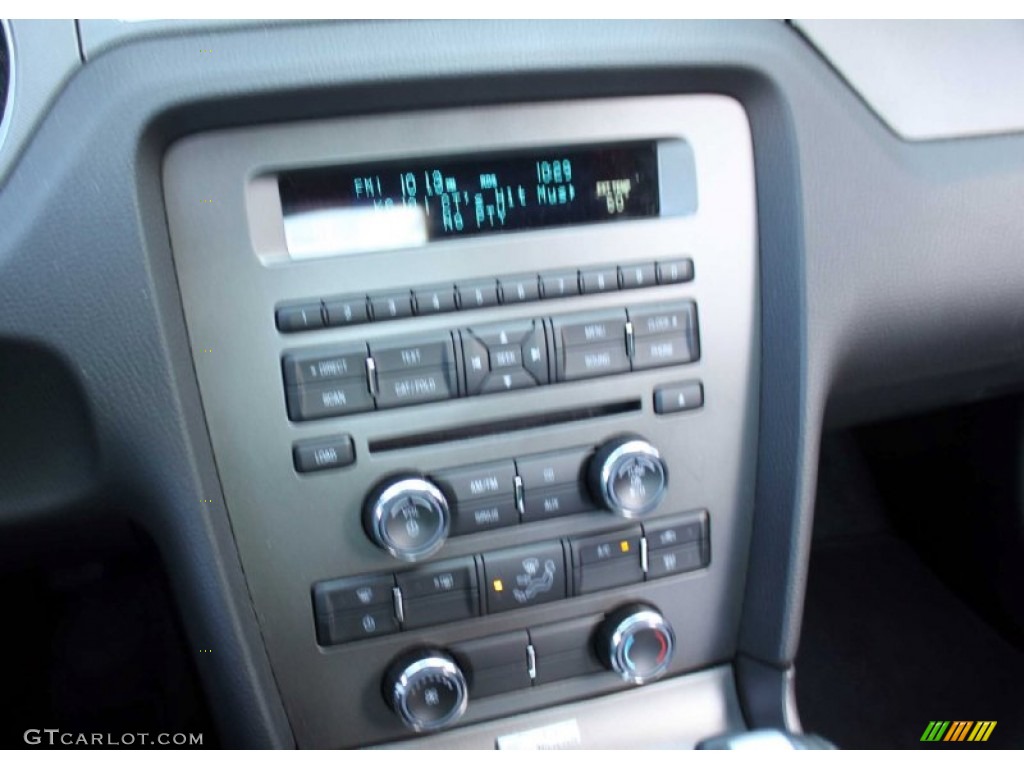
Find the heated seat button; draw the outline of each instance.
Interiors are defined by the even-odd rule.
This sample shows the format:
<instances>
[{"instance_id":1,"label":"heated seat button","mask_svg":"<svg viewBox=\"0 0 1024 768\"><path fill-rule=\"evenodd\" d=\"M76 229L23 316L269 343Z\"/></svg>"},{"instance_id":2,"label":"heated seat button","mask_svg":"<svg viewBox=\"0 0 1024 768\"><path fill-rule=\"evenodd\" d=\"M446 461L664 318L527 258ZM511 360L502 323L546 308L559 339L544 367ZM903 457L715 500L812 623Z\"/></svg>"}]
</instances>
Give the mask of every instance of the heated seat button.
<instances>
[{"instance_id":1,"label":"heated seat button","mask_svg":"<svg viewBox=\"0 0 1024 768\"><path fill-rule=\"evenodd\" d=\"M329 437L298 441L293 444L293 463L297 472L304 473L334 469L352 465L355 461L355 453L353 441L351 435L338 435Z\"/></svg>"},{"instance_id":2,"label":"heated seat button","mask_svg":"<svg viewBox=\"0 0 1024 768\"><path fill-rule=\"evenodd\" d=\"M649 550L671 548L702 539L707 537L708 518L706 511L695 514L663 520L652 521L644 523L643 528Z\"/></svg>"},{"instance_id":3,"label":"heated seat button","mask_svg":"<svg viewBox=\"0 0 1024 768\"><path fill-rule=\"evenodd\" d=\"M460 663L460 667L468 673L470 697L476 699L526 688L531 686L527 648L529 641L526 631L516 631L460 643L451 647L451 652Z\"/></svg>"},{"instance_id":4,"label":"heated seat button","mask_svg":"<svg viewBox=\"0 0 1024 768\"><path fill-rule=\"evenodd\" d=\"M656 579L683 573L705 567L708 563L708 548L706 540L692 542L678 547L653 551L649 552L647 579Z\"/></svg>"},{"instance_id":5,"label":"heated seat button","mask_svg":"<svg viewBox=\"0 0 1024 768\"><path fill-rule=\"evenodd\" d=\"M313 587L313 599L318 641L322 645L330 645L394 633L399 629L393 601L394 577L389 574L378 576L364 576L320 582Z\"/></svg>"},{"instance_id":6,"label":"heated seat button","mask_svg":"<svg viewBox=\"0 0 1024 768\"><path fill-rule=\"evenodd\" d=\"M485 575L485 589L487 609L490 614L547 603L565 598L568 594L564 555L561 542L551 542L497 552L485 553L482 557Z\"/></svg>"},{"instance_id":7,"label":"heated seat button","mask_svg":"<svg viewBox=\"0 0 1024 768\"><path fill-rule=\"evenodd\" d=\"M316 617L318 641L320 645L331 645L391 634L399 631L399 625L391 605L385 606L371 606L358 610L325 615Z\"/></svg>"}]
</instances>

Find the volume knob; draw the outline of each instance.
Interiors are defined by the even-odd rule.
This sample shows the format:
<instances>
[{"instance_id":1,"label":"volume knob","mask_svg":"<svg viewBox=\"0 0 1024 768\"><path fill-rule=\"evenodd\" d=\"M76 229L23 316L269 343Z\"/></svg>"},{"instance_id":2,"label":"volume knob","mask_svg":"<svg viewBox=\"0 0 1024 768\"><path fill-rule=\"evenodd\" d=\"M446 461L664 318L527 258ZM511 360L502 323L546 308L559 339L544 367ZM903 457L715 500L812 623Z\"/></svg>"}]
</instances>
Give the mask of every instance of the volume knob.
<instances>
[{"instance_id":1,"label":"volume knob","mask_svg":"<svg viewBox=\"0 0 1024 768\"><path fill-rule=\"evenodd\" d=\"M409 475L391 478L379 485L367 498L364 509L364 527L373 542L396 558L408 561L417 561L433 555L444 545L450 529L450 513L447 499L438 487L421 477Z\"/></svg>"},{"instance_id":2,"label":"volume knob","mask_svg":"<svg viewBox=\"0 0 1024 768\"><path fill-rule=\"evenodd\" d=\"M663 498L668 484L667 468L658 450L645 439L635 436L625 436L608 442L598 449L589 465L588 478L591 493L611 512L629 519L640 517L654 510Z\"/></svg>"}]
</instances>

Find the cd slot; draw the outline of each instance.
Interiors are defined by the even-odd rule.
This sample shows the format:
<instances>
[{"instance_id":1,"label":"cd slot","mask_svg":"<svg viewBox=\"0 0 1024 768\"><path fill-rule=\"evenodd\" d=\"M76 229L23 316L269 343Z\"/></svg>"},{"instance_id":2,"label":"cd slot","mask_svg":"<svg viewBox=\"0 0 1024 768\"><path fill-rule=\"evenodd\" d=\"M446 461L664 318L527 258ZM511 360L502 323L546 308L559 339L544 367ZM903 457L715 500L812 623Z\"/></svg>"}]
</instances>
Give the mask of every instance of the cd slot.
<instances>
[{"instance_id":1,"label":"cd slot","mask_svg":"<svg viewBox=\"0 0 1024 768\"><path fill-rule=\"evenodd\" d=\"M373 454L440 444L455 441L489 436L624 414L638 412L642 409L642 401L638 399L628 399L601 404L464 425L458 427L369 440L369 452Z\"/></svg>"}]
</instances>

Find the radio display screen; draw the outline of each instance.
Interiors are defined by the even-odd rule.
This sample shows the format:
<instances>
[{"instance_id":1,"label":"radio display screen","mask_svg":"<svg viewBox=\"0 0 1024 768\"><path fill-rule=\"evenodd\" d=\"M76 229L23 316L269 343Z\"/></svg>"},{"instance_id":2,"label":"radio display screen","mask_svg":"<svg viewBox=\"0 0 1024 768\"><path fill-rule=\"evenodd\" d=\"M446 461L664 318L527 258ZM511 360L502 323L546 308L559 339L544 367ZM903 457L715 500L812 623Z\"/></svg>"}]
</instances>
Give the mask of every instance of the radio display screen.
<instances>
[{"instance_id":1,"label":"radio display screen","mask_svg":"<svg viewBox=\"0 0 1024 768\"><path fill-rule=\"evenodd\" d=\"M286 240L291 258L306 258L420 246L430 242L486 234L659 216L658 145L653 141L587 147L559 148L499 153L452 159L392 161L282 172L278 177Z\"/></svg>"}]
</instances>

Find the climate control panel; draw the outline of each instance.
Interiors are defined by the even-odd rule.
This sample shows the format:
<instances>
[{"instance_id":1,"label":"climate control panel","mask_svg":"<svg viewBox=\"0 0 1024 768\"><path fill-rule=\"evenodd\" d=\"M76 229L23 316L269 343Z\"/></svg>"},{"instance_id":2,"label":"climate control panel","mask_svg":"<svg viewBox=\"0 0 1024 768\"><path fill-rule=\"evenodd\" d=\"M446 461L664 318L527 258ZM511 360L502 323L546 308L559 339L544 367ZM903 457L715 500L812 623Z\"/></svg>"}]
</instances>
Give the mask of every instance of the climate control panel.
<instances>
[{"instance_id":1,"label":"climate control panel","mask_svg":"<svg viewBox=\"0 0 1024 768\"><path fill-rule=\"evenodd\" d=\"M641 685L659 678L668 670L675 652L676 636L670 623L655 607L640 602L620 606L605 616L560 623L466 641L449 650L427 647L404 653L392 662L383 679L384 699L407 729L417 732L436 731L456 723L467 710L471 700L608 670L630 683Z\"/></svg>"},{"instance_id":2,"label":"climate control panel","mask_svg":"<svg viewBox=\"0 0 1024 768\"><path fill-rule=\"evenodd\" d=\"M709 513L700 511L660 519L599 534L564 538L432 563L411 570L327 580L313 584L312 593L318 643L322 646L338 645L490 615L495 615L657 580L706 568L711 563Z\"/></svg>"}]
</instances>

